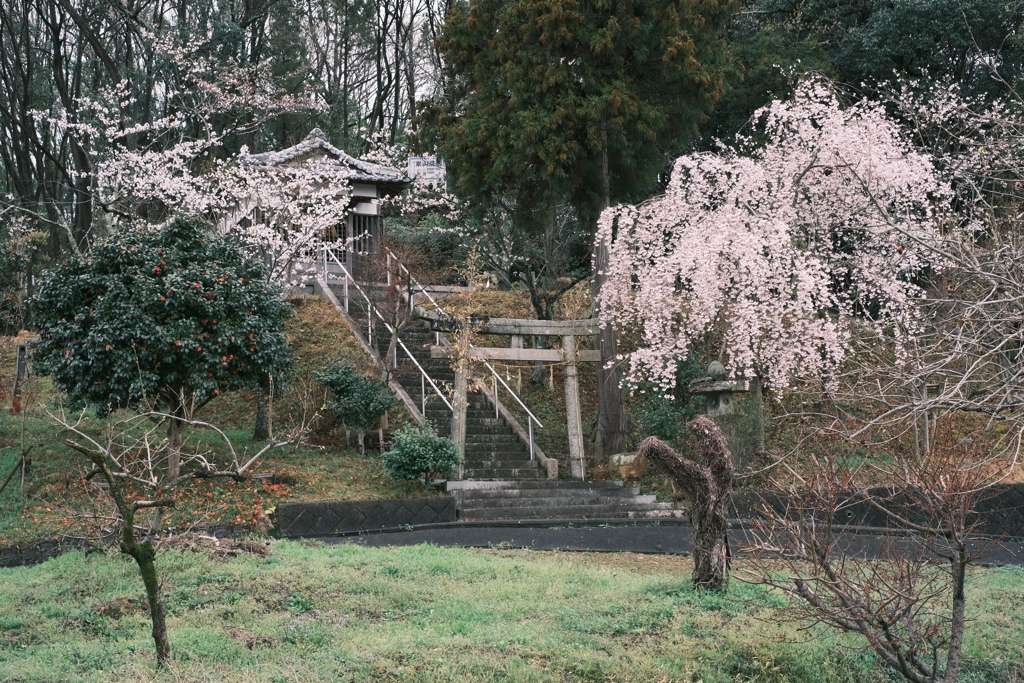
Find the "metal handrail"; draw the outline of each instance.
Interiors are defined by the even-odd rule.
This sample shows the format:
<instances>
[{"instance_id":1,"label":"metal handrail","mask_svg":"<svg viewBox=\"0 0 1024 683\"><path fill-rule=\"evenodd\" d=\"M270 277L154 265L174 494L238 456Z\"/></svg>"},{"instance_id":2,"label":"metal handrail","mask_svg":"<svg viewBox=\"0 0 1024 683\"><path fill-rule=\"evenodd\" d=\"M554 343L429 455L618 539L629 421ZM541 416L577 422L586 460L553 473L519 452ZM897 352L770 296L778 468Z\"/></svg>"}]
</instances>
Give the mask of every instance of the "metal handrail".
<instances>
[{"instance_id":1,"label":"metal handrail","mask_svg":"<svg viewBox=\"0 0 1024 683\"><path fill-rule=\"evenodd\" d=\"M535 460L533 432L533 422L540 428L544 426L521 399L499 375L496 370L488 361L484 360L484 365L492 372L492 377L501 383L529 417L528 422L530 433L531 460ZM423 292L438 311L445 315L449 315L419 282L414 278L410 272L392 251L388 248L387 255L388 261L394 260L398 265L408 276L410 280L419 291ZM498 411L498 396L497 385L495 381L493 388L496 418ZM390 267L388 267L388 283L390 286Z\"/></svg>"},{"instance_id":2,"label":"metal handrail","mask_svg":"<svg viewBox=\"0 0 1024 683\"><path fill-rule=\"evenodd\" d=\"M443 312L443 310L438 302L434 299L423 285L417 280L403 263L397 257L392 250L388 249L387 256L389 260L394 260L403 271L408 275L409 279L422 293L426 295L429 301L434 305L436 309ZM388 284L390 285L390 268L387 269Z\"/></svg>"},{"instance_id":3,"label":"metal handrail","mask_svg":"<svg viewBox=\"0 0 1024 683\"><path fill-rule=\"evenodd\" d=\"M491 370L493 377L497 379L506 389L510 395L514 398L533 421L537 423L538 427L543 428L543 426L539 420L525 405L516 394L509 386L504 379L502 379L493 366L488 362L484 360L484 364Z\"/></svg>"},{"instance_id":4,"label":"metal handrail","mask_svg":"<svg viewBox=\"0 0 1024 683\"><path fill-rule=\"evenodd\" d=\"M386 320L362 288L336 256L332 250L325 248L324 260L325 268L324 274L326 282L326 272L327 256L329 252L331 258L344 274L346 289L349 279L366 301L368 312L368 340L372 347L372 322L371 311L379 318L389 332L393 333L394 329ZM397 342L421 374L421 387L423 387L421 402L421 410L425 416L426 396L425 387L423 380L425 379L450 410L454 410L453 406L415 358L400 337ZM347 309L347 295L346 297L346 311ZM386 364L388 359L383 359Z\"/></svg>"}]
</instances>

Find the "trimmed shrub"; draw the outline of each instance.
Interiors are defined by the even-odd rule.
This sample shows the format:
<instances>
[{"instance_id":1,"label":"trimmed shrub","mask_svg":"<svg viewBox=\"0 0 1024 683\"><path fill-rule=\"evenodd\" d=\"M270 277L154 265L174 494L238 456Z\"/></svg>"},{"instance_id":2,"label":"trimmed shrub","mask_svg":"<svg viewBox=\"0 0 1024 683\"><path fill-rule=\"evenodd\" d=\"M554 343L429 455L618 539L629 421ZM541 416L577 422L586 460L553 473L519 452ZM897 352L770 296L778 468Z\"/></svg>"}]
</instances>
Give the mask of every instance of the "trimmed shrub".
<instances>
[{"instance_id":1,"label":"trimmed shrub","mask_svg":"<svg viewBox=\"0 0 1024 683\"><path fill-rule=\"evenodd\" d=\"M327 406L343 421L347 429L352 428L357 430L360 447L365 453L364 440L366 430L378 427L383 416L395 404L395 398L383 382L366 378L361 375L350 365L336 363L315 374L313 378L331 393Z\"/></svg>"},{"instance_id":2,"label":"trimmed shrub","mask_svg":"<svg viewBox=\"0 0 1024 683\"><path fill-rule=\"evenodd\" d=\"M456 445L450 438L438 436L432 427L428 424L420 427L407 426L395 432L393 436L392 448L383 455L383 463L388 475L397 480L413 480L421 478L428 482L435 477L446 477L450 469L461 460Z\"/></svg>"}]
</instances>

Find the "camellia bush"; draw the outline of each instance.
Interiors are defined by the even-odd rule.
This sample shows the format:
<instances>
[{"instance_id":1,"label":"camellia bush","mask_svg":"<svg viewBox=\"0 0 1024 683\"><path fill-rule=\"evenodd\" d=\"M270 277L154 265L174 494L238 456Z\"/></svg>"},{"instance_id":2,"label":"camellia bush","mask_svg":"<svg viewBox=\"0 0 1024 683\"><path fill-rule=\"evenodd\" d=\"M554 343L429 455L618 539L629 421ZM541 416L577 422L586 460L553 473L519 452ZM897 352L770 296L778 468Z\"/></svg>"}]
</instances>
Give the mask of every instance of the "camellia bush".
<instances>
[{"instance_id":1,"label":"camellia bush","mask_svg":"<svg viewBox=\"0 0 1024 683\"><path fill-rule=\"evenodd\" d=\"M125 228L114 232L106 242L97 245L81 259L69 260L45 275L33 305L41 336L32 351L35 372L50 376L57 387L67 393L71 405L93 405L101 415L117 408L146 404L171 414L169 434L173 451L180 442L183 421L191 411L224 391L252 387L286 371L292 361L282 323L293 311L280 297L280 289L267 281L259 264L246 258L229 237L210 233L201 219L179 218L159 229ZM177 477L176 457L169 462L169 476Z\"/></svg>"},{"instance_id":2,"label":"camellia bush","mask_svg":"<svg viewBox=\"0 0 1024 683\"><path fill-rule=\"evenodd\" d=\"M433 479L446 476L450 469L461 461L456 445L450 438L438 436L429 423L421 426L407 426L395 432L393 436L392 448L383 455L383 463L388 475L397 480L410 480L423 479L426 483Z\"/></svg>"}]
</instances>

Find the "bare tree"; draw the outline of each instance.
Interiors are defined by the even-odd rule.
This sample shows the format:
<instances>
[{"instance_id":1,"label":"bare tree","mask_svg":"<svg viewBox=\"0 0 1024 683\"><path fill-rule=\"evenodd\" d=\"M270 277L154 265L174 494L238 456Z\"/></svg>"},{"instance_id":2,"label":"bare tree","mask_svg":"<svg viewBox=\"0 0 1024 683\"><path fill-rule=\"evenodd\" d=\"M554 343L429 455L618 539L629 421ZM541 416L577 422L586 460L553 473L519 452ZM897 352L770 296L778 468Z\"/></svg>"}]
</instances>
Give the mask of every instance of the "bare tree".
<instances>
[{"instance_id":1,"label":"bare tree","mask_svg":"<svg viewBox=\"0 0 1024 683\"><path fill-rule=\"evenodd\" d=\"M864 636L880 660L914 683L954 683L959 673L966 620L965 582L967 569L978 549L976 506L993 480L1005 471L1005 461L993 457L981 446L956 442L948 428L926 452L916 452L912 445L890 451L888 459L874 458L847 465L833 452L814 457L804 473L778 489L781 496L763 500L757 509L745 548L754 556L737 575L740 580L772 586L797 599L787 607L787 615ZM867 523L889 528L883 536L854 537L847 525Z\"/></svg>"},{"instance_id":2,"label":"bare tree","mask_svg":"<svg viewBox=\"0 0 1024 683\"><path fill-rule=\"evenodd\" d=\"M85 478L102 477L115 510L114 525L120 527L120 551L135 561L146 589L158 667L170 665L170 648L156 562L156 553L151 539L160 531L163 509L175 506L179 488L189 480L223 478L241 481L250 478L252 468L267 452L288 442L269 443L255 454L242 459L224 432L208 423L188 419L187 425L213 430L223 439L230 461L221 465L211 453L193 453L182 458L183 472L172 478L167 475L166 461L173 456L171 446L160 428L160 421L172 416L151 411L134 412L124 418L110 421L103 436L93 436L82 426L82 414L73 420L62 412L48 413L51 419L70 433L65 445L87 457L93 468ZM153 512L147 519L142 519L138 514L144 511Z\"/></svg>"},{"instance_id":3,"label":"bare tree","mask_svg":"<svg viewBox=\"0 0 1024 683\"><path fill-rule=\"evenodd\" d=\"M434 282L434 274L424 269L424 257L414 249L386 243L381 248L380 253L366 256L361 278L364 282L365 289L380 317L370 314L371 324L381 328L382 339L387 338L388 344L382 356L383 364L380 380L386 384L392 379L402 352L398 347L401 333L419 320L414 309L421 282Z\"/></svg>"},{"instance_id":4,"label":"bare tree","mask_svg":"<svg viewBox=\"0 0 1024 683\"><path fill-rule=\"evenodd\" d=\"M726 439L717 425L707 417L700 417L687 424L687 430L695 436L697 461L687 459L656 437L649 437L640 446L638 458L644 458L666 470L691 502L691 521L693 532L693 553L694 563L693 582L696 587L723 591L727 585L731 561L728 534L728 519L734 470Z\"/></svg>"}]
</instances>

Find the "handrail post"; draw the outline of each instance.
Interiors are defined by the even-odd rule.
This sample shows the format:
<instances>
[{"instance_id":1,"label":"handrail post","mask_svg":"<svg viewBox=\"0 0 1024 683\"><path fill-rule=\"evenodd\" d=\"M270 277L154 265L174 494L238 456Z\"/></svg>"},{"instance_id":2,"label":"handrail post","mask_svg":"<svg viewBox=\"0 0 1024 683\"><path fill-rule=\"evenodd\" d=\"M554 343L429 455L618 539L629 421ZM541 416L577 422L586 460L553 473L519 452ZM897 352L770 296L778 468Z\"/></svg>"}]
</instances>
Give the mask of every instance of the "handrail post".
<instances>
[{"instance_id":1,"label":"handrail post","mask_svg":"<svg viewBox=\"0 0 1024 683\"><path fill-rule=\"evenodd\" d=\"M426 419L426 417L426 384L425 375L421 370L421 412Z\"/></svg>"},{"instance_id":2,"label":"handrail post","mask_svg":"<svg viewBox=\"0 0 1024 683\"><path fill-rule=\"evenodd\" d=\"M535 461L534 435L533 420L532 418L528 420L530 447L530 457L531 461Z\"/></svg>"},{"instance_id":3,"label":"handrail post","mask_svg":"<svg viewBox=\"0 0 1024 683\"><path fill-rule=\"evenodd\" d=\"M495 373L492 368L492 381L494 400L495 415L495 419L499 419L498 385L496 371Z\"/></svg>"},{"instance_id":4,"label":"handrail post","mask_svg":"<svg viewBox=\"0 0 1024 683\"><path fill-rule=\"evenodd\" d=\"M390 249L386 255L386 284L390 287L392 283L392 277L391 268L392 254Z\"/></svg>"},{"instance_id":5,"label":"handrail post","mask_svg":"<svg viewBox=\"0 0 1024 683\"><path fill-rule=\"evenodd\" d=\"M349 311L349 278L346 272L343 282L343 296L344 308L347 314Z\"/></svg>"}]
</instances>

